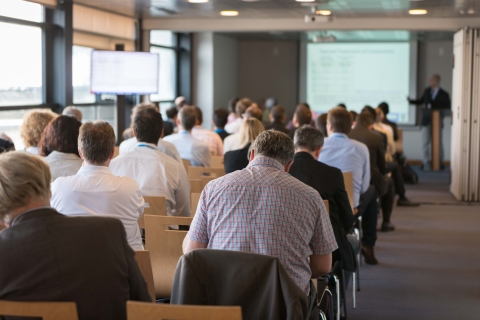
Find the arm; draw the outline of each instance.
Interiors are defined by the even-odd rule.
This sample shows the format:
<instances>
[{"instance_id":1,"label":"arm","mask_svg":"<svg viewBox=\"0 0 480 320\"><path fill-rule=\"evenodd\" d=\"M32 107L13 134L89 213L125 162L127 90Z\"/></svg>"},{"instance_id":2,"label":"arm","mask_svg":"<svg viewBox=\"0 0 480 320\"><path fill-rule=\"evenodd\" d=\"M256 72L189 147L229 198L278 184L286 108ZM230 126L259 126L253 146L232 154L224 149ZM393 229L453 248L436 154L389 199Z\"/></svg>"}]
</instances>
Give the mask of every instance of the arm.
<instances>
[{"instance_id":1,"label":"arm","mask_svg":"<svg viewBox=\"0 0 480 320\"><path fill-rule=\"evenodd\" d=\"M183 254L186 254L196 249L203 249L207 248L208 244L209 243L204 243L195 241L190 239L186 236L183 242L182 248L183 250Z\"/></svg>"},{"instance_id":2,"label":"arm","mask_svg":"<svg viewBox=\"0 0 480 320\"><path fill-rule=\"evenodd\" d=\"M344 183L343 174L338 170L338 178L337 178L339 182L335 191L334 198L336 204L338 209L338 214L344 230L347 233L349 233L352 227L355 220L353 214L345 187Z\"/></svg>"},{"instance_id":3,"label":"arm","mask_svg":"<svg viewBox=\"0 0 480 320\"><path fill-rule=\"evenodd\" d=\"M420 105L425 103L425 90L424 93L423 93L421 98L416 100L408 98L409 103L411 104ZM426 90L428 90L427 88Z\"/></svg>"},{"instance_id":4,"label":"arm","mask_svg":"<svg viewBox=\"0 0 480 320\"><path fill-rule=\"evenodd\" d=\"M311 255L310 258L310 267L312 274L312 278L318 278L326 274L331 270L332 266L332 255L333 254L330 253L323 255Z\"/></svg>"},{"instance_id":5,"label":"arm","mask_svg":"<svg viewBox=\"0 0 480 320\"><path fill-rule=\"evenodd\" d=\"M209 241L208 232L207 203L208 205L207 197L209 186L207 185L201 195L199 201L196 213L189 230L183 242L182 248L184 254L186 254L193 250L203 248L207 248Z\"/></svg>"}]
</instances>

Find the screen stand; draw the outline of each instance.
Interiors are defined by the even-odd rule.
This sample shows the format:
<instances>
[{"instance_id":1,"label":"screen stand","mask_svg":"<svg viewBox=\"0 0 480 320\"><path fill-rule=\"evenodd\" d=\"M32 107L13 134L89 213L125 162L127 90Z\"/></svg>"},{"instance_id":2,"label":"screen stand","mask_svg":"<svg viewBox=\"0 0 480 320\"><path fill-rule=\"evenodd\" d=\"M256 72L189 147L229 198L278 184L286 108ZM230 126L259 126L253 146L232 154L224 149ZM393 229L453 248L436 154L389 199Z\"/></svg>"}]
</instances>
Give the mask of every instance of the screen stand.
<instances>
[{"instance_id":1,"label":"screen stand","mask_svg":"<svg viewBox=\"0 0 480 320\"><path fill-rule=\"evenodd\" d=\"M117 139L117 145L119 145L123 140L122 132L126 129L125 117L126 103L126 96L124 95L117 95L116 98L116 107Z\"/></svg>"}]
</instances>

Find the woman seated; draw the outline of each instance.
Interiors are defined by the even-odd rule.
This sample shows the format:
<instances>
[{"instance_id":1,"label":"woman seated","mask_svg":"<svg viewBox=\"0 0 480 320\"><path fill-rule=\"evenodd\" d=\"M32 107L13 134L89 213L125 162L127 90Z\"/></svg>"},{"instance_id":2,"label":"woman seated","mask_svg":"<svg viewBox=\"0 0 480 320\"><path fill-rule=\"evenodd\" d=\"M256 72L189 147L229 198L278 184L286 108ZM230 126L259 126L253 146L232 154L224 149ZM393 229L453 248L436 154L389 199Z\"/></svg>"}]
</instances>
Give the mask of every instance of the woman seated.
<instances>
[{"instance_id":1,"label":"woman seated","mask_svg":"<svg viewBox=\"0 0 480 320\"><path fill-rule=\"evenodd\" d=\"M45 128L57 115L53 112L49 110L45 109L36 109L27 113L23 118L23 122L20 128L20 135L24 143L26 152L37 155L39 154L38 147L37 147L42 134Z\"/></svg>"}]
</instances>

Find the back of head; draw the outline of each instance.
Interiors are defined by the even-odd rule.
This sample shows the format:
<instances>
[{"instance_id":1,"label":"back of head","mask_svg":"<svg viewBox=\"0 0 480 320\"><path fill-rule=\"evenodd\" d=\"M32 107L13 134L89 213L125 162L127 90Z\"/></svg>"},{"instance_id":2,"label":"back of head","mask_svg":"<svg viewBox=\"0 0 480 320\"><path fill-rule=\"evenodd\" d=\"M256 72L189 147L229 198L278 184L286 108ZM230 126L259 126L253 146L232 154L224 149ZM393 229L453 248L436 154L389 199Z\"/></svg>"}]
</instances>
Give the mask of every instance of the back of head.
<instances>
[{"instance_id":1,"label":"back of head","mask_svg":"<svg viewBox=\"0 0 480 320\"><path fill-rule=\"evenodd\" d=\"M270 109L277 105L277 99L273 97L268 98L265 102L265 107L268 109Z\"/></svg>"},{"instance_id":2,"label":"back of head","mask_svg":"<svg viewBox=\"0 0 480 320\"><path fill-rule=\"evenodd\" d=\"M320 130L308 125L304 125L295 131L294 140L294 145L296 149L301 148L305 148L311 152L314 152L324 145L324 137Z\"/></svg>"},{"instance_id":3,"label":"back of head","mask_svg":"<svg viewBox=\"0 0 480 320\"><path fill-rule=\"evenodd\" d=\"M189 105L188 104L185 97L181 96L180 96L175 99L174 103L177 109L178 110L179 110L185 106Z\"/></svg>"},{"instance_id":4,"label":"back of head","mask_svg":"<svg viewBox=\"0 0 480 320\"><path fill-rule=\"evenodd\" d=\"M237 97L233 97L235 98L230 99L228 103L228 111L231 113L236 113L236 104L241 100Z\"/></svg>"},{"instance_id":5,"label":"back of head","mask_svg":"<svg viewBox=\"0 0 480 320\"><path fill-rule=\"evenodd\" d=\"M279 105L272 107L270 113L272 117L275 122L279 122L283 123L285 120L286 116L286 112L285 108Z\"/></svg>"},{"instance_id":6,"label":"back of head","mask_svg":"<svg viewBox=\"0 0 480 320\"><path fill-rule=\"evenodd\" d=\"M8 152L0 155L0 220L5 222L9 220L8 215L17 209L27 206L38 200L47 201L50 199L50 184L52 179L49 167L42 159L37 156L31 155L25 152Z\"/></svg>"},{"instance_id":7,"label":"back of head","mask_svg":"<svg viewBox=\"0 0 480 320\"><path fill-rule=\"evenodd\" d=\"M213 121L215 125L215 127L223 129L227 123L228 121L228 116L229 114L227 110L222 108L215 110L213 116Z\"/></svg>"},{"instance_id":8,"label":"back of head","mask_svg":"<svg viewBox=\"0 0 480 320\"><path fill-rule=\"evenodd\" d=\"M370 114L374 120L376 119L377 115L375 109L374 109L370 106L366 105L368 106L366 106L360 111L362 112L366 112L370 113Z\"/></svg>"},{"instance_id":9,"label":"back of head","mask_svg":"<svg viewBox=\"0 0 480 320\"><path fill-rule=\"evenodd\" d=\"M298 106L295 112L295 115L298 122L299 127L300 127L306 124L310 124L312 120L312 114L309 108L308 108L304 106Z\"/></svg>"},{"instance_id":10,"label":"back of head","mask_svg":"<svg viewBox=\"0 0 480 320\"><path fill-rule=\"evenodd\" d=\"M358 114L356 111L351 110L351 111L348 112L351 114L353 122L355 122L357 118Z\"/></svg>"},{"instance_id":11,"label":"back of head","mask_svg":"<svg viewBox=\"0 0 480 320\"><path fill-rule=\"evenodd\" d=\"M36 109L27 113L23 118L23 122L20 128L20 134L24 143L26 147L34 147L38 146L42 133L47 125L58 115L49 110L40 109Z\"/></svg>"},{"instance_id":12,"label":"back of head","mask_svg":"<svg viewBox=\"0 0 480 320\"><path fill-rule=\"evenodd\" d=\"M235 109L237 116L241 117L245 112L253 103L250 99L246 98L243 98L237 102Z\"/></svg>"},{"instance_id":13,"label":"back of head","mask_svg":"<svg viewBox=\"0 0 480 320\"><path fill-rule=\"evenodd\" d=\"M327 126L327 119L328 115L329 114L325 113L317 117L316 122L315 120L315 125L318 130L320 130L324 137L328 137Z\"/></svg>"},{"instance_id":14,"label":"back of head","mask_svg":"<svg viewBox=\"0 0 480 320\"><path fill-rule=\"evenodd\" d=\"M161 114L155 110L148 107L139 109L135 112L133 122L133 130L136 137L139 142L151 143L156 145L161 137L163 130L163 120Z\"/></svg>"},{"instance_id":15,"label":"back of head","mask_svg":"<svg viewBox=\"0 0 480 320\"><path fill-rule=\"evenodd\" d=\"M197 106L192 106L192 109L193 107L197 115L197 117L198 125L202 125L203 123L203 113L201 109Z\"/></svg>"},{"instance_id":16,"label":"back of head","mask_svg":"<svg viewBox=\"0 0 480 320\"><path fill-rule=\"evenodd\" d=\"M372 116L369 112L362 112L357 116L356 120L356 124L355 127L358 127L367 128L373 125L374 124L374 120Z\"/></svg>"},{"instance_id":17,"label":"back of head","mask_svg":"<svg viewBox=\"0 0 480 320\"><path fill-rule=\"evenodd\" d=\"M328 114L327 121L331 126L333 132L343 133L344 134L348 134L351 130L353 120L350 114L346 109L340 108L335 108L330 110Z\"/></svg>"},{"instance_id":18,"label":"back of head","mask_svg":"<svg viewBox=\"0 0 480 320\"><path fill-rule=\"evenodd\" d=\"M377 122L381 122L384 118L384 114L381 108L377 108L375 109L376 113L376 117L375 121Z\"/></svg>"},{"instance_id":19,"label":"back of head","mask_svg":"<svg viewBox=\"0 0 480 320\"><path fill-rule=\"evenodd\" d=\"M246 110L244 114L244 118L248 119L249 118L254 118L260 120L258 121L262 121L263 113L261 109L257 106L251 106Z\"/></svg>"},{"instance_id":20,"label":"back of head","mask_svg":"<svg viewBox=\"0 0 480 320\"><path fill-rule=\"evenodd\" d=\"M239 135L239 144L242 148L249 143L251 143L255 140L257 136L265 130L263 125L258 119L254 118L249 118L244 120L240 128Z\"/></svg>"},{"instance_id":21,"label":"back of head","mask_svg":"<svg viewBox=\"0 0 480 320\"><path fill-rule=\"evenodd\" d=\"M344 103L340 103L336 106L344 109L347 109L345 104Z\"/></svg>"},{"instance_id":22,"label":"back of head","mask_svg":"<svg viewBox=\"0 0 480 320\"><path fill-rule=\"evenodd\" d=\"M75 117L76 118L81 122L83 117L82 113L80 110L73 106L68 106L63 110L62 115L71 116Z\"/></svg>"},{"instance_id":23,"label":"back of head","mask_svg":"<svg viewBox=\"0 0 480 320\"><path fill-rule=\"evenodd\" d=\"M78 149L78 142L79 130L81 126L81 122L74 117L61 115L56 118L47 125L43 132L38 146L40 156L47 156L54 151L73 154L79 156Z\"/></svg>"},{"instance_id":24,"label":"back of head","mask_svg":"<svg viewBox=\"0 0 480 320\"><path fill-rule=\"evenodd\" d=\"M133 127L134 118L136 113L142 110L144 110L148 108L155 110L157 112L159 112L160 111L158 105L154 104L156 103L146 102L142 102L134 107L132 110L131 117L131 126Z\"/></svg>"},{"instance_id":25,"label":"back of head","mask_svg":"<svg viewBox=\"0 0 480 320\"><path fill-rule=\"evenodd\" d=\"M78 146L82 154L82 158L92 165L102 165L108 161L112 157L115 144L115 134L113 129L109 123L102 121L97 121L95 122L87 122L81 126L78 141Z\"/></svg>"},{"instance_id":26,"label":"back of head","mask_svg":"<svg viewBox=\"0 0 480 320\"><path fill-rule=\"evenodd\" d=\"M178 111L175 107L171 107L166 110L166 114L168 119L174 119L176 115L177 117Z\"/></svg>"},{"instance_id":27,"label":"back of head","mask_svg":"<svg viewBox=\"0 0 480 320\"><path fill-rule=\"evenodd\" d=\"M180 111L178 117L180 121L180 123L183 129L189 131L196 125L197 117L197 113L195 109L191 107L187 106L184 106Z\"/></svg>"},{"instance_id":28,"label":"back of head","mask_svg":"<svg viewBox=\"0 0 480 320\"><path fill-rule=\"evenodd\" d=\"M299 103L296 107L296 109L301 108L299 107L304 107L309 109L309 110L311 109L308 103L306 102L301 102L303 103Z\"/></svg>"},{"instance_id":29,"label":"back of head","mask_svg":"<svg viewBox=\"0 0 480 320\"><path fill-rule=\"evenodd\" d=\"M378 105L378 109L379 107L383 112L385 116L389 113L389 106L386 102L382 102Z\"/></svg>"},{"instance_id":30,"label":"back of head","mask_svg":"<svg viewBox=\"0 0 480 320\"><path fill-rule=\"evenodd\" d=\"M267 130L258 135L253 143L251 148L255 153L255 157L262 156L271 158L276 160L284 166L286 166L289 162L293 161L295 151L293 141L288 135L279 131L271 130Z\"/></svg>"}]
</instances>

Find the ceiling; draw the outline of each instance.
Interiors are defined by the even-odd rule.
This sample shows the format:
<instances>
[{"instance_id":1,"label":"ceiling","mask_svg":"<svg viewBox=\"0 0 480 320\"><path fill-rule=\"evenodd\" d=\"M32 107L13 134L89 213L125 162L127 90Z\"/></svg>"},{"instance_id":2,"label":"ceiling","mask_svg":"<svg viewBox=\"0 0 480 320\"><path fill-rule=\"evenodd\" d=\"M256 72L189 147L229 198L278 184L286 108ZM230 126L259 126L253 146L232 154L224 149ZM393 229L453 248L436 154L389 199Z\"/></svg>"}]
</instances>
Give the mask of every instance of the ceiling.
<instances>
[{"instance_id":1,"label":"ceiling","mask_svg":"<svg viewBox=\"0 0 480 320\"><path fill-rule=\"evenodd\" d=\"M327 9L332 11L334 17L340 17L344 18L351 17L363 18L374 17L407 17L409 9L419 8L428 9L427 17L469 17L480 17L480 0L318 0L312 3L301 3L294 0L251 0L247 1L237 0L211 0L207 3L190 3L186 0L74 0L74 2L103 10L141 19L144 18L218 18L221 10L237 10L241 18L255 18L260 19L277 18L301 18L305 15L310 13L312 4L316 9ZM236 19L231 17L226 19Z\"/></svg>"}]
</instances>

